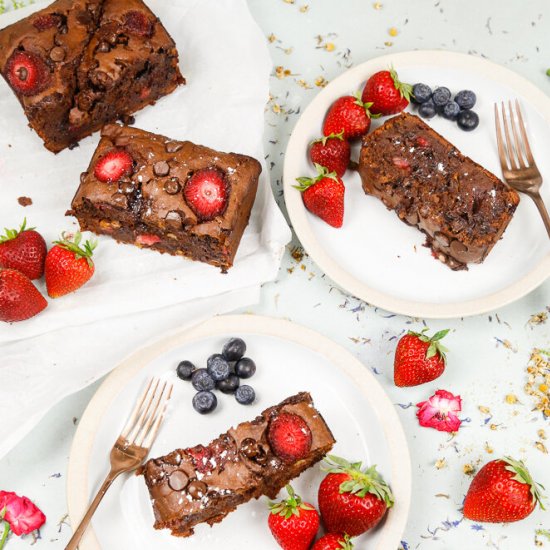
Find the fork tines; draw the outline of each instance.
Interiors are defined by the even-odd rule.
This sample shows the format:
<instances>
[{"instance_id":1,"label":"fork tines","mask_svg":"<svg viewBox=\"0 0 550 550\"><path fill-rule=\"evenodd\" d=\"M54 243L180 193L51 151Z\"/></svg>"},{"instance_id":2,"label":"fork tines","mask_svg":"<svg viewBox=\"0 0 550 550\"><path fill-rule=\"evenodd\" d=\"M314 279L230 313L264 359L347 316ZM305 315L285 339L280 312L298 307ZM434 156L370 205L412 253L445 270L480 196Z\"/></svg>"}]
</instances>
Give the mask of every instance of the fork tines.
<instances>
[{"instance_id":1,"label":"fork tines","mask_svg":"<svg viewBox=\"0 0 550 550\"><path fill-rule=\"evenodd\" d=\"M517 98L515 101L515 111L516 117L514 117L514 109L511 101L508 101L508 115L503 101L501 104L500 114L497 102L494 106L498 150L501 164L503 169L514 170L536 166L529 144L525 127L521 111ZM502 125L504 129L504 139L500 120L502 118ZM517 124L514 122L517 117Z\"/></svg>"},{"instance_id":2,"label":"fork tines","mask_svg":"<svg viewBox=\"0 0 550 550\"><path fill-rule=\"evenodd\" d=\"M149 448L152 444L155 438L163 418L167 405L172 393L173 388L172 384L153 377L148 383L142 395L139 397L126 425L121 433L121 437L126 440L128 444L134 444L140 447Z\"/></svg>"}]
</instances>

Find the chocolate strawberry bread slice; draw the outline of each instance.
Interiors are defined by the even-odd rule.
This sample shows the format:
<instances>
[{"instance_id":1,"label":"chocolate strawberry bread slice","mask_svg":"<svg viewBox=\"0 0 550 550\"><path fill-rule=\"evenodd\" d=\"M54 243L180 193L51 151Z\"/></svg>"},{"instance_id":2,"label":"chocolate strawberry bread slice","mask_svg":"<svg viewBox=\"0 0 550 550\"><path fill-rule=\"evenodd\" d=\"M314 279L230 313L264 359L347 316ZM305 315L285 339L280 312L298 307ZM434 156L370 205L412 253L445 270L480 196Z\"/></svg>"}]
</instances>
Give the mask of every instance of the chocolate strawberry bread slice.
<instances>
[{"instance_id":1,"label":"chocolate strawberry bread slice","mask_svg":"<svg viewBox=\"0 0 550 550\"><path fill-rule=\"evenodd\" d=\"M231 267L254 203L261 167L258 161L245 155L219 152L187 141L177 141L141 130L114 124L107 125L87 171L81 175L81 181L68 214L76 216L82 229L112 236L117 241L206 262L226 270Z\"/></svg>"},{"instance_id":2,"label":"chocolate strawberry bread slice","mask_svg":"<svg viewBox=\"0 0 550 550\"><path fill-rule=\"evenodd\" d=\"M310 395L304 392L293 396L276 405L265 410L254 420L242 423L223 434L208 445L176 450L165 456L149 460L138 471L138 475L143 475L149 491L155 517L154 528L159 529L170 529L173 535L184 537L192 535L194 527L201 523L213 524L221 521L239 505L264 495L273 499L286 484L319 461L332 449L335 439L320 413L315 409Z\"/></svg>"},{"instance_id":3,"label":"chocolate strawberry bread slice","mask_svg":"<svg viewBox=\"0 0 550 550\"><path fill-rule=\"evenodd\" d=\"M132 113L170 93L184 81L178 69L178 54L174 42L158 19L141 0L58 0L49 6L5 28L0 31L0 71L20 101L31 126L40 136L49 150L56 152L75 145L83 138L100 129L105 123L128 119Z\"/></svg>"},{"instance_id":4,"label":"chocolate strawberry bread slice","mask_svg":"<svg viewBox=\"0 0 550 550\"><path fill-rule=\"evenodd\" d=\"M386 121L383 125L363 138L358 169L365 192L378 198L403 221L420 229L427 237L427 244L435 256L452 269L465 269L468 263L481 263L502 236L510 221L520 200L518 194L486 169L462 154L449 142L416 116L407 113L403 113Z\"/></svg>"}]
</instances>

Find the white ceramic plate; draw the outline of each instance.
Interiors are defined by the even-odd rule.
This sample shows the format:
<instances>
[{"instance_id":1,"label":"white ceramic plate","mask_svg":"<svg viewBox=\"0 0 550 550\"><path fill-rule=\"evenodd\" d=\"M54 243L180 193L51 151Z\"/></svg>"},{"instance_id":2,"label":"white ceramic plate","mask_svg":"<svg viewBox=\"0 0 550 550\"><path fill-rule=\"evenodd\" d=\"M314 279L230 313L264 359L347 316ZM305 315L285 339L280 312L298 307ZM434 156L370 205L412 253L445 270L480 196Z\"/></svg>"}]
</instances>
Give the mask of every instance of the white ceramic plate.
<instances>
[{"instance_id":1,"label":"white ceramic plate","mask_svg":"<svg viewBox=\"0 0 550 550\"><path fill-rule=\"evenodd\" d=\"M397 549L406 521L410 504L411 474L409 454L402 427L393 406L370 371L347 351L319 334L287 321L255 316L217 316L187 332L180 332L137 352L118 366L99 389L83 415L72 446L68 476L68 505L72 525L76 525L107 472L109 450L121 429L136 397L148 377L154 374L175 381L175 390L168 415L150 454L153 458L178 448L208 442L233 425L252 418L264 409L301 390L309 391L337 439L334 454L376 465L391 485L397 502L380 526L360 539L371 550ZM154 531L152 509L143 479L132 476L115 483L106 496L80 546L80 550L131 548L135 550L185 549L232 550L243 548L277 549L277 545L268 530L266 500L262 499L245 504L213 528L201 524L193 537L184 540L171 537L167 531ZM218 407L214 413L203 417L193 410L191 401L194 391L190 384L177 379L174 370L178 362L185 358L202 365L210 354L219 351L227 338L238 335L247 341L247 355L254 358L259 369L250 382L257 391L257 402L248 408L237 404L233 397L219 394ZM324 475L317 464L292 483L305 499L315 503L317 488Z\"/></svg>"},{"instance_id":2,"label":"white ceramic plate","mask_svg":"<svg viewBox=\"0 0 550 550\"><path fill-rule=\"evenodd\" d=\"M339 97L361 90L368 76L393 64L402 80L411 83L424 82L434 87L440 85L449 87L453 93L465 88L474 90L479 98L475 108L481 119L480 126L473 132L462 132L456 124L438 116L427 122L467 155L497 175L501 175L496 148L493 114L493 102L514 98L520 99L533 152L542 173L550 180L550 157L547 150L550 139L550 99L530 82L511 71L481 58L443 51L415 51L379 57L353 68L331 82L309 105L294 128L286 153L284 171L285 200L294 230L307 252L325 273L345 290L370 303L393 312L420 317L450 318L477 314L495 309L520 298L543 282L550 274L550 242L534 204L524 196L504 236L481 265L472 265L468 271L454 272L432 258L429 249L422 246L426 239L421 232L403 223L376 198L366 196L362 190L358 174L348 171L344 177L346 188L344 227L340 229L332 228L306 210L299 192L294 187L297 177L315 174L307 154L309 142L321 135L324 116L332 102ZM550 208L550 181L541 190L546 203ZM373 121L374 128L386 119Z\"/></svg>"}]
</instances>

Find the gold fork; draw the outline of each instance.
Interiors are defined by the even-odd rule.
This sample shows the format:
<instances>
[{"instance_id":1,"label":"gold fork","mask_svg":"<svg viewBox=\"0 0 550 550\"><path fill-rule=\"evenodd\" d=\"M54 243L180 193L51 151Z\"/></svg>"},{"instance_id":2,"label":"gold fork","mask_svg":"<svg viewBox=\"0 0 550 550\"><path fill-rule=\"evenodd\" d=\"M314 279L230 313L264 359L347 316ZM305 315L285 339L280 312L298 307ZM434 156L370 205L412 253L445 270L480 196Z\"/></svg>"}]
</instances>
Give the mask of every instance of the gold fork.
<instances>
[{"instance_id":1,"label":"gold fork","mask_svg":"<svg viewBox=\"0 0 550 550\"><path fill-rule=\"evenodd\" d=\"M540 213L549 236L550 236L550 217L540 194L540 190L543 180L540 172L537 167L530 148L524 123L518 100L516 98L515 107L517 123L514 118L514 111L511 101L508 100L509 116L507 116L505 105L501 103L501 114L496 102L494 106L498 151L504 179L514 189L529 196L535 203ZM504 128L504 139L501 127L500 118L502 118L502 124ZM510 121L511 133L509 128L508 117Z\"/></svg>"},{"instance_id":2,"label":"gold fork","mask_svg":"<svg viewBox=\"0 0 550 550\"><path fill-rule=\"evenodd\" d=\"M151 379L144 391L138 399L125 427L112 448L110 455L111 469L102 485L68 544L65 550L76 550L78 545L94 514L100 502L115 479L122 473L135 470L142 464L148 453L151 446L155 439L164 416L167 404L171 396L173 385L166 382L161 383L159 379Z\"/></svg>"}]
</instances>

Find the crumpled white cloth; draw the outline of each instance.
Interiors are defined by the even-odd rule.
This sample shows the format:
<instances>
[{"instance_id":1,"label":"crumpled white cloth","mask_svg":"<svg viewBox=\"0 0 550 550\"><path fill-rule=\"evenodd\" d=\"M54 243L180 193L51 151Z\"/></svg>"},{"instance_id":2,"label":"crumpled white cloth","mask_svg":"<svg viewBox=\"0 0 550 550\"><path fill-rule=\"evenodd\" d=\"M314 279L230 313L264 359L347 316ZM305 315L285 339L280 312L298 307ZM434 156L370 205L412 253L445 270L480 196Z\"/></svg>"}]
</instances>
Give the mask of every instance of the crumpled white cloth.
<instances>
[{"instance_id":1,"label":"crumpled white cloth","mask_svg":"<svg viewBox=\"0 0 550 550\"><path fill-rule=\"evenodd\" d=\"M269 75L272 67L265 38L248 11L245 0L147 0L148 5L157 14L175 40L180 54L180 67L188 84L137 114L135 126L175 138L186 139L220 150L249 154L262 162L263 170L250 223L243 236L234 267L226 274L211 266L116 243L108 237L101 237L95 256L96 270L93 279L77 292L49 302L48 308L35 318L21 323L0 324L0 416L3 426L0 457L28 432L48 409L61 398L88 385L116 366L117 362L144 342L158 338L166 331L193 324L215 314L229 311L257 301L261 283L275 279L290 231L273 198L264 161L263 140L264 109L268 96ZM77 221L64 215L78 186L80 172L86 169L99 138L97 133L81 143L79 148L54 155L44 148L39 138L27 128L26 119L13 93L2 79L0 83L0 224L7 227L17 227L25 215L50 244L63 230L75 231ZM0 16L1 28L49 3L38 1L35 5ZM22 196L32 197L33 205L23 209L16 200Z\"/></svg>"}]
</instances>

